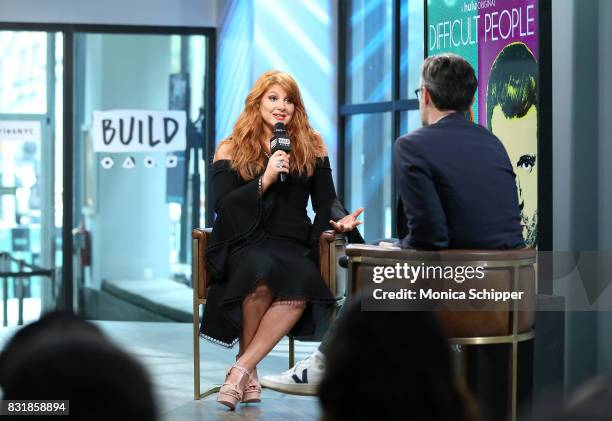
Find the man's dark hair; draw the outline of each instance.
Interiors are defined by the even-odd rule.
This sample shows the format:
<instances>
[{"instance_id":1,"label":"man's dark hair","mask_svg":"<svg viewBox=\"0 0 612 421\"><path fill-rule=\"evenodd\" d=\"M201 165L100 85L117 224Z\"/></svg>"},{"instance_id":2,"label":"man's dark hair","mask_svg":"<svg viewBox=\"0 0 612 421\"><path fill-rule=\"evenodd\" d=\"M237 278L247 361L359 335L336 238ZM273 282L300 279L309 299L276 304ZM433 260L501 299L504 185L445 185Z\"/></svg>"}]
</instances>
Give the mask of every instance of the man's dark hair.
<instances>
[{"instance_id":1,"label":"man's dark hair","mask_svg":"<svg viewBox=\"0 0 612 421\"><path fill-rule=\"evenodd\" d=\"M507 118L520 118L526 115L532 105L537 105L537 63L532 53L524 43L512 43L504 48L493 63L487 88L487 127L491 130L493 111L497 105L501 105L501 110Z\"/></svg>"},{"instance_id":2,"label":"man's dark hair","mask_svg":"<svg viewBox=\"0 0 612 421\"><path fill-rule=\"evenodd\" d=\"M472 104L477 87L478 82L473 68L465 59L458 55L454 54L441 54L426 58L422 70L422 74L423 86L427 89L436 108L442 111L452 110L462 112L466 111Z\"/></svg>"}]
</instances>

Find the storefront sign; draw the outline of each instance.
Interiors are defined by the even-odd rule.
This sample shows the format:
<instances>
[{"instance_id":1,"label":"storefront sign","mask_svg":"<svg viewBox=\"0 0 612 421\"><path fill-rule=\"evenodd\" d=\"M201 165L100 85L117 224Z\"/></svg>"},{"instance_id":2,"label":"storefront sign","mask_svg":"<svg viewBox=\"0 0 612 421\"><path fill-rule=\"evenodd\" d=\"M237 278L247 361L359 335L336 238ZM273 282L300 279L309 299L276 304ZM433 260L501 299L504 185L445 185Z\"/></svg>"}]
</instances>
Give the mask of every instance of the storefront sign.
<instances>
[{"instance_id":1,"label":"storefront sign","mask_svg":"<svg viewBox=\"0 0 612 421\"><path fill-rule=\"evenodd\" d=\"M137 110L112 110L108 111L93 111L93 138L94 152L158 152L181 151L186 150L186 115L184 111L159 111Z\"/></svg>"},{"instance_id":2,"label":"storefront sign","mask_svg":"<svg viewBox=\"0 0 612 421\"><path fill-rule=\"evenodd\" d=\"M0 121L0 141L12 141L35 142L39 142L41 139L41 125L40 121L27 121Z\"/></svg>"}]
</instances>

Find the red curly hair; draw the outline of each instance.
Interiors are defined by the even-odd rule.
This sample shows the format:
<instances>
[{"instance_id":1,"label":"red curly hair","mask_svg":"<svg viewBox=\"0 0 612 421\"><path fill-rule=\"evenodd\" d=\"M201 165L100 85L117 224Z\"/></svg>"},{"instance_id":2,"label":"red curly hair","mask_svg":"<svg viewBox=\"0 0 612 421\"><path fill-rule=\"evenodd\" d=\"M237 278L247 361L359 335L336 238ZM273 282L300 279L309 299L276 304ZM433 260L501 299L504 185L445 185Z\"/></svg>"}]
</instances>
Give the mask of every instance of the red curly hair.
<instances>
[{"instance_id":1,"label":"red curly hair","mask_svg":"<svg viewBox=\"0 0 612 421\"><path fill-rule=\"evenodd\" d=\"M268 161L262 152L261 137L264 132L264 122L259 109L260 104L264 95L273 85L277 84L284 89L294 105L294 111L291 119L287 125L287 131L292 141L290 171L301 175L305 174L309 176L313 174L317 158L324 157L327 153L325 145L320 135L310 126L299 89L294 79L287 73L273 70L263 73L257 80L245 100L245 106L234 126L230 136L219 144L217 151L222 147L226 147L232 158L231 163L232 168L237 171L244 180L252 180L265 170Z\"/></svg>"}]
</instances>

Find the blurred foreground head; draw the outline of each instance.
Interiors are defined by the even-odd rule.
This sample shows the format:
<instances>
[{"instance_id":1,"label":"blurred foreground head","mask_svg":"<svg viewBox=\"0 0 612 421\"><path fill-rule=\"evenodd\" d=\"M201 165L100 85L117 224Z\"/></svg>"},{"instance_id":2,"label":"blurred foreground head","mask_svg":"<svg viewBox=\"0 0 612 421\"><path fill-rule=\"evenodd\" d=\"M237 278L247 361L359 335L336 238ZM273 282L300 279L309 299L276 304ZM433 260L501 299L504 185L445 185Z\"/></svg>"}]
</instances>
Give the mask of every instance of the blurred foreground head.
<instances>
[{"instance_id":1,"label":"blurred foreground head","mask_svg":"<svg viewBox=\"0 0 612 421\"><path fill-rule=\"evenodd\" d=\"M70 419L85 420L119 420L152 421L157 420L157 413L151 384L147 374L138 362L110 342L97 327L74 316L60 313L50 313L39 320L20 329L7 344L0 356L0 384L4 393L3 399L30 399L69 400Z\"/></svg>"},{"instance_id":2,"label":"blurred foreground head","mask_svg":"<svg viewBox=\"0 0 612 421\"><path fill-rule=\"evenodd\" d=\"M452 368L449 345L435 316L428 312L381 312L361 311L360 302L353 302L338 321L339 325L328 349L325 376L320 386L319 395L325 421L353 420L360 419L437 421L473 421L479 419L472 401L456 378Z\"/></svg>"}]
</instances>

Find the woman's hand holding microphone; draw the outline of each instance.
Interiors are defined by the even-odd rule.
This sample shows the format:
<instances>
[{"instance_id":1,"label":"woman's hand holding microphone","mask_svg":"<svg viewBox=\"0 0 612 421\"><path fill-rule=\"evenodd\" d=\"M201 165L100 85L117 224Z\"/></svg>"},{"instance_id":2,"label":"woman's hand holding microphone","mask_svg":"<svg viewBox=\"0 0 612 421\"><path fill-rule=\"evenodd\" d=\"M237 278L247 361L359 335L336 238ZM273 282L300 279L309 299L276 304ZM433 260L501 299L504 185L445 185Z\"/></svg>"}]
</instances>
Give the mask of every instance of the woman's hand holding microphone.
<instances>
[{"instance_id":1,"label":"woman's hand holding microphone","mask_svg":"<svg viewBox=\"0 0 612 421\"><path fill-rule=\"evenodd\" d=\"M289 174L290 158L290 154L282 150L279 150L270 156L266 169L262 177L261 182L262 193L266 191L268 187L277 182L281 173ZM361 207L337 221L330 220L330 223L334 230L339 233L345 233L351 231L363 222L356 220L365 208Z\"/></svg>"},{"instance_id":2,"label":"woman's hand holding microphone","mask_svg":"<svg viewBox=\"0 0 612 421\"><path fill-rule=\"evenodd\" d=\"M283 173L288 174L289 172L290 155L283 150L279 150L270 156L266 169L262 177L262 192L265 192L269 186L275 183L278 179L280 174Z\"/></svg>"}]
</instances>

